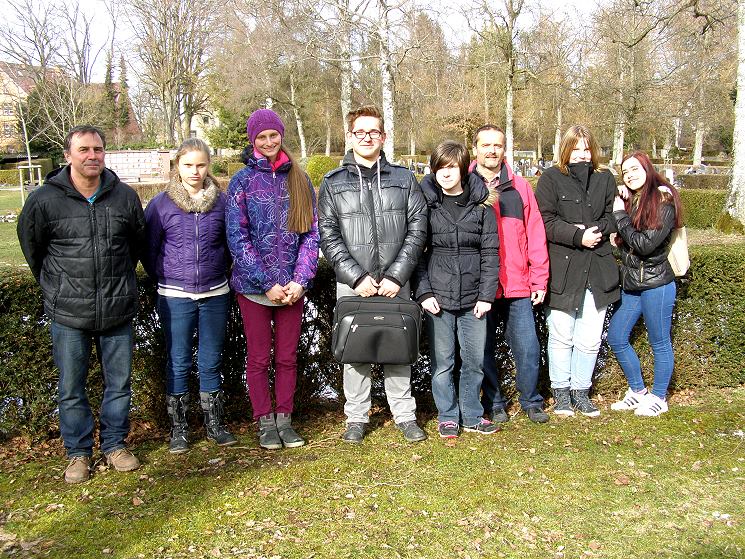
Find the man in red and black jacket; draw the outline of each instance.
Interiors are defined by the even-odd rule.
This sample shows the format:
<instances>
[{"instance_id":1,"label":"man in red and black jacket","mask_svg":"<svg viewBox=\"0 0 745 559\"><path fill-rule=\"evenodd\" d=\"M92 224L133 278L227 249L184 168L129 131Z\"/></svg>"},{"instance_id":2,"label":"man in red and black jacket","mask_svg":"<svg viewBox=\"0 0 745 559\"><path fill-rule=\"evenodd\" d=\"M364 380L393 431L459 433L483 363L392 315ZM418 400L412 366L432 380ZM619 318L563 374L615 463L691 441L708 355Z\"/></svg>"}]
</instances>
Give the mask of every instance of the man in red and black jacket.
<instances>
[{"instance_id":1,"label":"man in red and black jacket","mask_svg":"<svg viewBox=\"0 0 745 559\"><path fill-rule=\"evenodd\" d=\"M542 423L549 420L543 409L543 398L537 391L540 357L540 347L535 326L533 306L544 302L549 275L549 262L544 224L532 189L525 179L514 174L505 160L505 135L501 129L487 123L477 130L472 140L476 165L474 171L490 190L496 190L499 197L498 204L494 204L500 241L499 254L500 263L499 282L492 309L487 315L487 340L485 349L482 403L485 411L491 414L493 422L505 422L510 419L506 411L506 402L500 390L497 366L495 361L496 333L498 324L503 320L506 339L514 356L516 368L516 382L521 407L532 421Z\"/></svg>"}]
</instances>

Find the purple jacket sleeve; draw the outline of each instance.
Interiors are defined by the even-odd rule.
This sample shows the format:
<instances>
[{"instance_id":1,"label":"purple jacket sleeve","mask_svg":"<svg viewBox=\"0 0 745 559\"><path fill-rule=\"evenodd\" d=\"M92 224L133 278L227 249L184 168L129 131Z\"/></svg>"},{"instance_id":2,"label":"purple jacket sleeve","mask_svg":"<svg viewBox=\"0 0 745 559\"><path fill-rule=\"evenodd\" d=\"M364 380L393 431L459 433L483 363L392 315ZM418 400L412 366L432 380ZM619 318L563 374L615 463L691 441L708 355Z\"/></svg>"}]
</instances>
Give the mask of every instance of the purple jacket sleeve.
<instances>
[{"instance_id":1,"label":"purple jacket sleeve","mask_svg":"<svg viewBox=\"0 0 745 559\"><path fill-rule=\"evenodd\" d=\"M161 218L161 214L159 210L159 203L161 199L165 194L161 193L152 199L148 204L144 212L146 240L145 249L142 254L142 261L144 269L151 278L158 282L157 269L157 261L161 251L164 235L164 231Z\"/></svg>"}]
</instances>

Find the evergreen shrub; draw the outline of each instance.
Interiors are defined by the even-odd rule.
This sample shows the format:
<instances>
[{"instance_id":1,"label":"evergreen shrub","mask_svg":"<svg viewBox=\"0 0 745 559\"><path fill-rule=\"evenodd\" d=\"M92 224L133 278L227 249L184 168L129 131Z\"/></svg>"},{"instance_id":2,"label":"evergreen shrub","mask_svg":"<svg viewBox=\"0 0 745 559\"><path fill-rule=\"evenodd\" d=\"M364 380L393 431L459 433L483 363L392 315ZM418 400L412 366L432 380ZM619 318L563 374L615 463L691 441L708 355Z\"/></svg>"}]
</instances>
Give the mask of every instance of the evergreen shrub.
<instances>
[{"instance_id":1,"label":"evergreen shrub","mask_svg":"<svg viewBox=\"0 0 745 559\"><path fill-rule=\"evenodd\" d=\"M691 267L688 275L678 281L678 296L673 318L673 342L675 353L675 369L671 390L705 386L724 387L745 384L745 245L691 247ZM48 320L43 314L39 288L29 272L6 272L0 279L0 433L26 432L38 436L57 436L56 395L57 374L52 359ZM330 266L322 258L316 279L307 296L298 354L297 412L302 413L323 398L343 395L342 367L334 361L330 351L333 309L335 301L335 278ZM135 345L132 386L132 416L165 425L164 344L155 307L156 288L153 281L142 274L139 279L140 305L135 322ZM238 306L234 303L230 312L223 370L227 418L233 420L252 417L245 387L245 342ZM613 397L625 391L625 378L604 342L596 369L596 392ZM423 336L420 360L412 367L412 384L420 409L434 409L431 396L427 339ZM496 350L505 396L514 398L514 366L509 348L502 339ZM646 381L652 382L652 356L641 320L632 334L632 343L639 352ZM545 396L549 396L546 351L547 332L542 308L537 308L536 323L542 347L540 389ZM94 354L89 379L89 395L94 408L100 405L102 390L101 371ZM373 397L379 403L385 402L382 377L377 371L373 376ZM192 423L198 414L198 381L194 374L190 384L192 395Z\"/></svg>"},{"instance_id":2,"label":"evergreen shrub","mask_svg":"<svg viewBox=\"0 0 745 559\"><path fill-rule=\"evenodd\" d=\"M318 189L325 174L339 166L339 158L329 157L322 155L314 155L309 157L305 169L310 178L313 185L316 189Z\"/></svg>"},{"instance_id":3,"label":"evergreen shrub","mask_svg":"<svg viewBox=\"0 0 745 559\"><path fill-rule=\"evenodd\" d=\"M680 194L683 207L683 216L686 227L704 229L714 227L723 211L728 194L727 190L690 190L680 189Z\"/></svg>"},{"instance_id":4,"label":"evergreen shrub","mask_svg":"<svg viewBox=\"0 0 745 559\"><path fill-rule=\"evenodd\" d=\"M680 183L683 189L725 190L728 190L731 177L729 174L694 174L688 175L682 174L678 174L676 178Z\"/></svg>"}]
</instances>

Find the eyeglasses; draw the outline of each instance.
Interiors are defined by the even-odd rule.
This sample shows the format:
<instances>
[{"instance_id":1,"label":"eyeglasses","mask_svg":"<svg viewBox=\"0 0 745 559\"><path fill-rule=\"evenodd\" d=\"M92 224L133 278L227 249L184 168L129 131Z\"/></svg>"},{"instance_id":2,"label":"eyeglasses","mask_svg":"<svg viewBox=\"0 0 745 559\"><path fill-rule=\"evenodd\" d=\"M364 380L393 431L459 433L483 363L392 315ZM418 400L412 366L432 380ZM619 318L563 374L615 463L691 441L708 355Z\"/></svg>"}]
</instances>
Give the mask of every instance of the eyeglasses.
<instances>
[{"instance_id":1,"label":"eyeglasses","mask_svg":"<svg viewBox=\"0 0 745 559\"><path fill-rule=\"evenodd\" d=\"M352 133L356 139L363 140L368 134L371 140L379 140L382 136L382 132L378 130L374 129L374 130L367 131L361 130L357 130L352 132Z\"/></svg>"}]
</instances>

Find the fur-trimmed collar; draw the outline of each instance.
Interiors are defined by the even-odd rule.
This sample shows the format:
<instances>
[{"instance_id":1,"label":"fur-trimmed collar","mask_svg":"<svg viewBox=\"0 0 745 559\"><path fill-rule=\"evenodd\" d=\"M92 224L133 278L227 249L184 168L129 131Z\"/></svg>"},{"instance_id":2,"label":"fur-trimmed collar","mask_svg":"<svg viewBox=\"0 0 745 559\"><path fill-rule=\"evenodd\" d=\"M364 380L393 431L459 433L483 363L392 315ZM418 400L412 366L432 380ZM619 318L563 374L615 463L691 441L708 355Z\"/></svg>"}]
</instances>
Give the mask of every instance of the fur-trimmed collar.
<instances>
[{"instance_id":1,"label":"fur-trimmed collar","mask_svg":"<svg viewBox=\"0 0 745 559\"><path fill-rule=\"evenodd\" d=\"M182 210L188 213L207 213L213 208L219 196L220 191L216 184L208 177L205 178L204 187L204 192L202 198L197 200L191 198L181 182L180 177L175 177L170 182L166 188L166 193L176 205Z\"/></svg>"}]
</instances>

